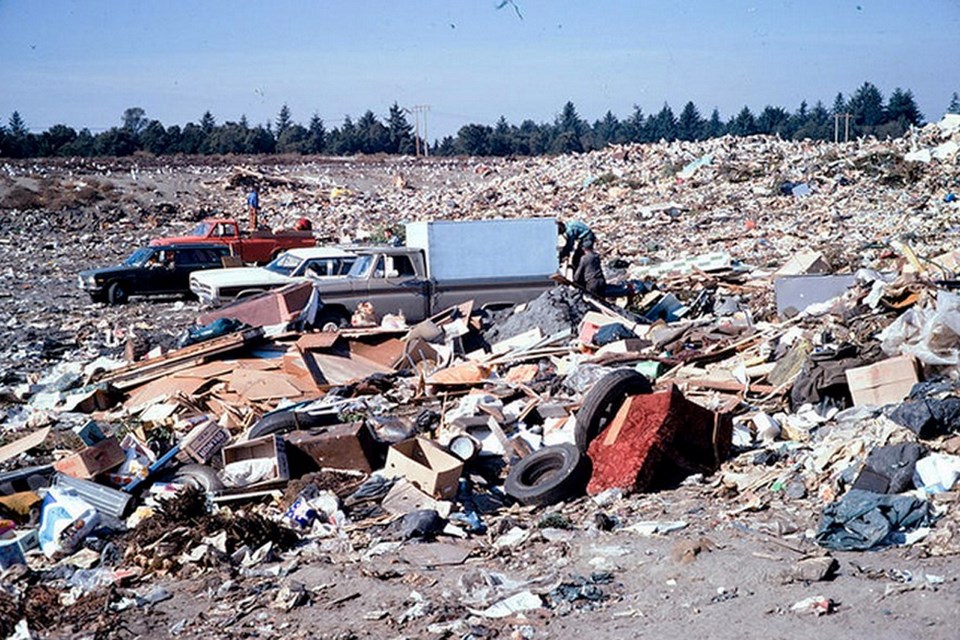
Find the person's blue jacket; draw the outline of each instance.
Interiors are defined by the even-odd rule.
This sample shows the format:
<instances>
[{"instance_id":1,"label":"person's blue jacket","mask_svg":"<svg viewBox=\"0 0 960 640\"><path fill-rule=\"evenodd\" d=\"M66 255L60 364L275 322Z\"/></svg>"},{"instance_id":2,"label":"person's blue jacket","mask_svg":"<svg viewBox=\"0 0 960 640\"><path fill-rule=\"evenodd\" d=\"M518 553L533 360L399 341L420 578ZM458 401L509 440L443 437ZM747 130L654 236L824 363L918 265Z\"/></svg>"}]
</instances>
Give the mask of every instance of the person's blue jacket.
<instances>
[{"instance_id":1,"label":"person's blue jacket","mask_svg":"<svg viewBox=\"0 0 960 640\"><path fill-rule=\"evenodd\" d=\"M564 223L565 231L564 233L565 241L564 245L560 252L560 259L562 260L573 252L574 248L579 242L581 245L584 240L596 241L595 235L589 227L583 222L577 220L573 220L568 222Z\"/></svg>"}]
</instances>

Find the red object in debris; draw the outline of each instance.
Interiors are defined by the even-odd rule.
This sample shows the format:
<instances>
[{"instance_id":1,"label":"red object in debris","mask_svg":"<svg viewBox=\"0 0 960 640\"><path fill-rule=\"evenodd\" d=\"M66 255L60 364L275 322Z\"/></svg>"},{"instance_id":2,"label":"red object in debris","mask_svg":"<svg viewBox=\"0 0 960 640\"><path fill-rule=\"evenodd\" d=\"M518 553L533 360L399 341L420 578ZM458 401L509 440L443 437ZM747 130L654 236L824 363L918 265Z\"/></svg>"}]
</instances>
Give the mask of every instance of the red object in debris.
<instances>
[{"instance_id":1,"label":"red object in debris","mask_svg":"<svg viewBox=\"0 0 960 640\"><path fill-rule=\"evenodd\" d=\"M588 494L595 495L609 488L617 487L630 490L645 490L657 480L667 478L679 471L685 474L715 470L729 451L732 434L732 425L728 416L717 414L687 400L674 385L665 391L629 397L627 403L610 423L589 445L588 455L592 462L593 471L587 489Z\"/></svg>"},{"instance_id":2,"label":"red object in debris","mask_svg":"<svg viewBox=\"0 0 960 640\"><path fill-rule=\"evenodd\" d=\"M750 231L756 229L757 225L755 221L751 219L747 219L745 224L746 230Z\"/></svg>"},{"instance_id":3,"label":"red object in debris","mask_svg":"<svg viewBox=\"0 0 960 640\"><path fill-rule=\"evenodd\" d=\"M298 231L307 231L312 230L312 224L310 220L306 218L299 218L294 225L294 229Z\"/></svg>"}]
</instances>

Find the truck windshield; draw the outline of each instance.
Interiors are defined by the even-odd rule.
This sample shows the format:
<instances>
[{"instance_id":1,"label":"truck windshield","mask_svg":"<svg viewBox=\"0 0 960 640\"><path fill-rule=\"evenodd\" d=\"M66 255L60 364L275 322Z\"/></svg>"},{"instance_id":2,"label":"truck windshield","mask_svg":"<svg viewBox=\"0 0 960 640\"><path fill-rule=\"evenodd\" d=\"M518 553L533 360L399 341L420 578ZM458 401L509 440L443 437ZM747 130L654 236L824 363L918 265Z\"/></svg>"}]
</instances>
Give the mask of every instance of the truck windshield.
<instances>
[{"instance_id":1,"label":"truck windshield","mask_svg":"<svg viewBox=\"0 0 960 640\"><path fill-rule=\"evenodd\" d=\"M209 234L212 227L210 223L205 222L201 222L191 231L190 235L196 237L207 237Z\"/></svg>"},{"instance_id":2,"label":"truck windshield","mask_svg":"<svg viewBox=\"0 0 960 640\"><path fill-rule=\"evenodd\" d=\"M280 275L289 276L297 270L302 262L302 260L288 253L283 253L268 264L264 268Z\"/></svg>"},{"instance_id":3,"label":"truck windshield","mask_svg":"<svg viewBox=\"0 0 960 640\"><path fill-rule=\"evenodd\" d=\"M143 266L146 262L155 252L149 248L139 248L129 257L125 260L124 264L127 266L138 267Z\"/></svg>"},{"instance_id":4,"label":"truck windshield","mask_svg":"<svg viewBox=\"0 0 960 640\"><path fill-rule=\"evenodd\" d=\"M348 277L363 277L369 269L376 256L372 255L360 255L352 265L348 273Z\"/></svg>"}]
</instances>

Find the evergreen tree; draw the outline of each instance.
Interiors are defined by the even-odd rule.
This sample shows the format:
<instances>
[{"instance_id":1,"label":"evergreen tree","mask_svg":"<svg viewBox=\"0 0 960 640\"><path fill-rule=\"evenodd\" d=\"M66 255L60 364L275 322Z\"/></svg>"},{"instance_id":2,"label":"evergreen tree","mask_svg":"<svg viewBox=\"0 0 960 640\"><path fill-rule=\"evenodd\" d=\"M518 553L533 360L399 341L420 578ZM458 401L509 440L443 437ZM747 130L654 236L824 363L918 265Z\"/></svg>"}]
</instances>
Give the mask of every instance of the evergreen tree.
<instances>
[{"instance_id":1,"label":"evergreen tree","mask_svg":"<svg viewBox=\"0 0 960 640\"><path fill-rule=\"evenodd\" d=\"M323 121L318 114L315 113L310 121L308 129L309 134L307 147L310 153L316 154L320 154L324 153L326 146L327 136Z\"/></svg>"},{"instance_id":2,"label":"evergreen tree","mask_svg":"<svg viewBox=\"0 0 960 640\"><path fill-rule=\"evenodd\" d=\"M387 152L389 144L389 130L379 121L371 110L367 110L356 123L357 133L360 146L360 151L366 154L373 154Z\"/></svg>"},{"instance_id":3,"label":"evergreen tree","mask_svg":"<svg viewBox=\"0 0 960 640\"><path fill-rule=\"evenodd\" d=\"M663 107L657 115L647 120L648 138L651 141L660 141L658 140L672 141L677 138L677 122L673 112L669 104L665 102Z\"/></svg>"},{"instance_id":4,"label":"evergreen tree","mask_svg":"<svg viewBox=\"0 0 960 640\"><path fill-rule=\"evenodd\" d=\"M637 143L649 141L647 134L644 115L640 106L635 104L633 107L633 111L628 119L624 122L623 131L624 141Z\"/></svg>"},{"instance_id":5,"label":"evergreen tree","mask_svg":"<svg viewBox=\"0 0 960 640\"><path fill-rule=\"evenodd\" d=\"M719 110L715 107L712 112L709 120L706 125L706 138L715 138L720 137L725 134L726 130L720 116Z\"/></svg>"},{"instance_id":6,"label":"evergreen tree","mask_svg":"<svg viewBox=\"0 0 960 640\"><path fill-rule=\"evenodd\" d=\"M473 124L468 124L459 129L456 137L455 146L459 154L463 155L482 156L489 155L490 149L490 141L493 131L491 127L485 125Z\"/></svg>"},{"instance_id":7,"label":"evergreen tree","mask_svg":"<svg viewBox=\"0 0 960 640\"><path fill-rule=\"evenodd\" d=\"M146 151L155 155L161 155L169 152L169 142L166 130L162 124L156 120L150 120L139 135L139 140L141 148Z\"/></svg>"},{"instance_id":8,"label":"evergreen tree","mask_svg":"<svg viewBox=\"0 0 960 640\"><path fill-rule=\"evenodd\" d=\"M832 114L835 115L846 113L848 110L848 104L843 96L842 92L838 92L835 98L832 109Z\"/></svg>"},{"instance_id":9,"label":"evergreen tree","mask_svg":"<svg viewBox=\"0 0 960 640\"><path fill-rule=\"evenodd\" d=\"M514 145L514 137L510 127L503 115L501 115L494 128L490 140L490 154L499 157L507 156L513 153Z\"/></svg>"},{"instance_id":10,"label":"evergreen tree","mask_svg":"<svg viewBox=\"0 0 960 640\"><path fill-rule=\"evenodd\" d=\"M790 116L783 108L770 106L768 104L756 119L756 124L757 132L762 134L777 135L781 137L789 137L788 127Z\"/></svg>"},{"instance_id":11,"label":"evergreen tree","mask_svg":"<svg viewBox=\"0 0 960 640\"><path fill-rule=\"evenodd\" d=\"M279 112L276 123L276 135L279 141L280 136L292 125L291 111L286 103L284 103Z\"/></svg>"},{"instance_id":12,"label":"evergreen tree","mask_svg":"<svg viewBox=\"0 0 960 640\"><path fill-rule=\"evenodd\" d=\"M620 122L612 112L608 110L602 119L596 120L592 126L592 139L597 148L603 148L609 144L618 142L620 133Z\"/></svg>"},{"instance_id":13,"label":"evergreen tree","mask_svg":"<svg viewBox=\"0 0 960 640\"><path fill-rule=\"evenodd\" d=\"M918 126L922 124L923 119L916 104L913 94L910 90L903 90L897 86L892 93L888 101L886 112L888 121L897 122L901 127L905 129L907 125Z\"/></svg>"},{"instance_id":14,"label":"evergreen tree","mask_svg":"<svg viewBox=\"0 0 960 640\"><path fill-rule=\"evenodd\" d=\"M19 112L15 110L11 115L8 122L9 128L9 134L14 138L24 138L28 135L29 131L24 122Z\"/></svg>"},{"instance_id":15,"label":"evergreen tree","mask_svg":"<svg viewBox=\"0 0 960 640\"><path fill-rule=\"evenodd\" d=\"M952 92L951 100L947 108L947 113L956 114L960 114L960 95L956 92Z\"/></svg>"},{"instance_id":16,"label":"evergreen tree","mask_svg":"<svg viewBox=\"0 0 960 640\"><path fill-rule=\"evenodd\" d=\"M433 148L432 154L436 156L447 156L447 157L456 155L456 146L454 137L448 135L443 138Z\"/></svg>"},{"instance_id":17,"label":"evergreen tree","mask_svg":"<svg viewBox=\"0 0 960 640\"><path fill-rule=\"evenodd\" d=\"M204 112L200 122L200 127L202 131L206 136L212 133L216 125L216 122L212 114L209 110Z\"/></svg>"},{"instance_id":18,"label":"evergreen tree","mask_svg":"<svg viewBox=\"0 0 960 640\"><path fill-rule=\"evenodd\" d=\"M359 151L359 144L356 127L348 114L340 128L335 128L331 135L331 144L332 150L335 155L353 155Z\"/></svg>"},{"instance_id":19,"label":"evergreen tree","mask_svg":"<svg viewBox=\"0 0 960 640\"><path fill-rule=\"evenodd\" d=\"M869 82L865 82L855 93L851 98L849 108L854 117L854 123L867 127L876 127L884 122L883 96L877 87Z\"/></svg>"},{"instance_id":20,"label":"evergreen tree","mask_svg":"<svg viewBox=\"0 0 960 640\"><path fill-rule=\"evenodd\" d=\"M584 151L582 136L587 125L580 117L572 101L567 101L555 121L555 128L556 134L551 147L552 153L578 153Z\"/></svg>"},{"instance_id":21,"label":"evergreen tree","mask_svg":"<svg viewBox=\"0 0 960 640\"><path fill-rule=\"evenodd\" d=\"M389 141L387 147L389 153L409 155L415 151L415 147L413 137L413 127L407 120L402 108L395 101L390 107L387 120L387 128L389 132Z\"/></svg>"},{"instance_id":22,"label":"evergreen tree","mask_svg":"<svg viewBox=\"0 0 960 640\"><path fill-rule=\"evenodd\" d=\"M280 153L295 153L302 154L309 153L309 133L307 129L299 124L288 124L277 137L276 150Z\"/></svg>"},{"instance_id":23,"label":"evergreen tree","mask_svg":"<svg viewBox=\"0 0 960 640\"><path fill-rule=\"evenodd\" d=\"M690 141L702 138L704 126L704 122L698 110L692 101L688 101L684 107L677 122L677 138L681 140Z\"/></svg>"},{"instance_id":24,"label":"evergreen tree","mask_svg":"<svg viewBox=\"0 0 960 640\"><path fill-rule=\"evenodd\" d=\"M750 109L746 105L728 125L727 129L730 134L743 137L753 135L757 133L757 127L755 118Z\"/></svg>"}]
</instances>

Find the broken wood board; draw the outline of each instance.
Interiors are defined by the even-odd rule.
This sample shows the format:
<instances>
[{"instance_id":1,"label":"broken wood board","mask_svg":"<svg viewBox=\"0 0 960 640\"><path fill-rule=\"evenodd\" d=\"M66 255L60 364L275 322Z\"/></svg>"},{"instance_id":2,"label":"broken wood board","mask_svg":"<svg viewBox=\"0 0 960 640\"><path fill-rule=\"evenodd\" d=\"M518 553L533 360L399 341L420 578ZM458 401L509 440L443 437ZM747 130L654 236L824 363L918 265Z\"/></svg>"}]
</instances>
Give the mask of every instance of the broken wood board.
<instances>
[{"instance_id":1,"label":"broken wood board","mask_svg":"<svg viewBox=\"0 0 960 640\"><path fill-rule=\"evenodd\" d=\"M242 331L222 336L182 348L157 357L135 363L109 372L98 381L108 382L120 391L125 391L189 367L204 364L212 357L244 347L262 338L263 330L258 328Z\"/></svg>"},{"instance_id":2,"label":"broken wood board","mask_svg":"<svg viewBox=\"0 0 960 640\"><path fill-rule=\"evenodd\" d=\"M0 447L0 463L7 461L43 443L51 431L51 427L44 427L32 433L4 445Z\"/></svg>"}]
</instances>

